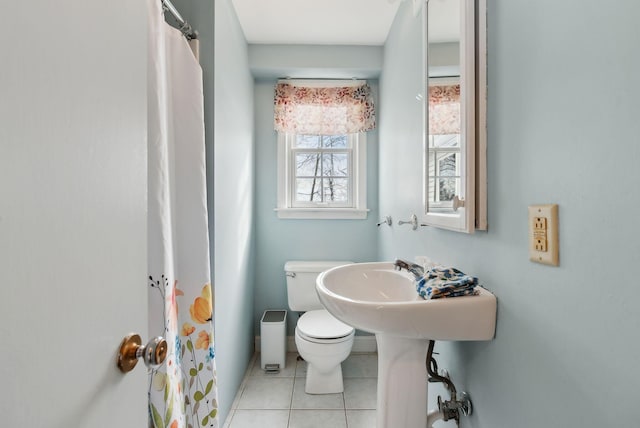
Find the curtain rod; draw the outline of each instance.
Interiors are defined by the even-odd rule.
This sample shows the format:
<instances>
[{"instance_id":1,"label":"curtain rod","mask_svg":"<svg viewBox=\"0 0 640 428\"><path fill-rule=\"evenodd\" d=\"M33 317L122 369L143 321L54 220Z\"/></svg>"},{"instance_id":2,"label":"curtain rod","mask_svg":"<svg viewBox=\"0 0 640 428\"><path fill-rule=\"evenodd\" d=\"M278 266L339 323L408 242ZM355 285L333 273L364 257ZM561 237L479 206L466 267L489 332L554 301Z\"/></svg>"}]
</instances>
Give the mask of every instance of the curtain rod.
<instances>
[{"instance_id":1,"label":"curtain rod","mask_svg":"<svg viewBox=\"0 0 640 428\"><path fill-rule=\"evenodd\" d=\"M367 79L358 79L354 78L348 79L316 78L291 78L287 77L285 78L281 78L277 80L277 84L288 84L294 86L304 86L317 88L334 87L338 86L347 87L357 87L367 85Z\"/></svg>"},{"instance_id":2,"label":"curtain rod","mask_svg":"<svg viewBox=\"0 0 640 428\"><path fill-rule=\"evenodd\" d=\"M174 18L180 26L179 29L182 33L188 40L197 39L198 35L197 31L193 29L189 23L184 19L170 0L161 0L164 11L168 11Z\"/></svg>"}]
</instances>

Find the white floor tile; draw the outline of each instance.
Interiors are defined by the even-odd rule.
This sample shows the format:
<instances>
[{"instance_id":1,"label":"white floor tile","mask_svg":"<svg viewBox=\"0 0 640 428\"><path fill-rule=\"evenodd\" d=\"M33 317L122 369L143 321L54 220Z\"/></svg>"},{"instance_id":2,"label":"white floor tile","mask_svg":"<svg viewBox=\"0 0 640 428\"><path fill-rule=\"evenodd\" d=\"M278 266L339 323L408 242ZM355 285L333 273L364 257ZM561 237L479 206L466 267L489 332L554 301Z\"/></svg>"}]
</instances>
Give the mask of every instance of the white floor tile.
<instances>
[{"instance_id":1,"label":"white floor tile","mask_svg":"<svg viewBox=\"0 0 640 428\"><path fill-rule=\"evenodd\" d=\"M346 410L347 426L349 428L374 428L376 425L376 410Z\"/></svg>"},{"instance_id":2,"label":"white floor tile","mask_svg":"<svg viewBox=\"0 0 640 428\"><path fill-rule=\"evenodd\" d=\"M287 428L289 417L289 410L236 410L230 423L229 428L254 428L258 427L263 428Z\"/></svg>"},{"instance_id":3,"label":"white floor tile","mask_svg":"<svg viewBox=\"0 0 640 428\"><path fill-rule=\"evenodd\" d=\"M232 408L226 418L223 425L222 424L223 428L230 428L230 425L233 418L233 416L235 412L234 408Z\"/></svg>"},{"instance_id":4,"label":"white floor tile","mask_svg":"<svg viewBox=\"0 0 640 428\"><path fill-rule=\"evenodd\" d=\"M344 389L345 405L345 409L376 409L376 396L377 378L346 378L344 381L345 391Z\"/></svg>"},{"instance_id":5,"label":"white floor tile","mask_svg":"<svg viewBox=\"0 0 640 428\"><path fill-rule=\"evenodd\" d=\"M374 428L376 417L377 356L373 354L352 354L342 365L344 378L345 392L341 394L305 394L304 387L306 376L306 361L296 361L297 353L288 353L286 357L286 367L278 373L266 373L260 367L260 354L256 354L252 363L248 369L231 411L225 422L225 428Z\"/></svg>"},{"instance_id":6,"label":"white floor tile","mask_svg":"<svg viewBox=\"0 0 640 428\"><path fill-rule=\"evenodd\" d=\"M307 362L301 359L297 361L295 376L298 377L306 377Z\"/></svg>"},{"instance_id":7,"label":"white floor tile","mask_svg":"<svg viewBox=\"0 0 640 428\"><path fill-rule=\"evenodd\" d=\"M377 354L351 354L342 364L343 377L347 378L362 377L373 378L377 377Z\"/></svg>"},{"instance_id":8,"label":"white floor tile","mask_svg":"<svg viewBox=\"0 0 640 428\"><path fill-rule=\"evenodd\" d=\"M237 409L290 409L293 388L293 384L294 378L274 377L249 377L246 385L238 403Z\"/></svg>"},{"instance_id":9,"label":"white floor tile","mask_svg":"<svg viewBox=\"0 0 640 428\"><path fill-rule=\"evenodd\" d=\"M345 413L345 410L291 410L290 420L288 428L347 428Z\"/></svg>"},{"instance_id":10,"label":"white floor tile","mask_svg":"<svg viewBox=\"0 0 640 428\"><path fill-rule=\"evenodd\" d=\"M342 393L332 394L309 394L305 393L305 378L296 378L294 384L292 405L292 409L344 409L344 399Z\"/></svg>"}]
</instances>

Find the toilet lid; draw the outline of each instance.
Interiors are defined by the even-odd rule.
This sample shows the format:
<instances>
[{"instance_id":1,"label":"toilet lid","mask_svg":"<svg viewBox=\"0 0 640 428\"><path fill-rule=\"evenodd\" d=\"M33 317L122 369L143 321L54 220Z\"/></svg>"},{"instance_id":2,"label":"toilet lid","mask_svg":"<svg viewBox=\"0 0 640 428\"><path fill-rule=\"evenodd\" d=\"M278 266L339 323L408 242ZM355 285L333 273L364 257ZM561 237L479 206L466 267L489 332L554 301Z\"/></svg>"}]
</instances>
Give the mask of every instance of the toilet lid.
<instances>
[{"instance_id":1,"label":"toilet lid","mask_svg":"<svg viewBox=\"0 0 640 428\"><path fill-rule=\"evenodd\" d=\"M313 310L305 313L300 317L297 323L298 330L303 334L311 338L325 339L345 337L354 331L354 328L342 322L334 317L326 310Z\"/></svg>"}]
</instances>

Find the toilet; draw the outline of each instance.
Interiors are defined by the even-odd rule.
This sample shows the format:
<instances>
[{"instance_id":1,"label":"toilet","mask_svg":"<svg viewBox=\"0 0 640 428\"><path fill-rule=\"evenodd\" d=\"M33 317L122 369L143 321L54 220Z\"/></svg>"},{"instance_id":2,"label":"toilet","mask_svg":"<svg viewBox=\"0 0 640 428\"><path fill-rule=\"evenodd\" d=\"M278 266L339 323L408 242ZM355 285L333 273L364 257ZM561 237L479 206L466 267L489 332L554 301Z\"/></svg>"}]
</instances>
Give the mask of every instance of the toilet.
<instances>
[{"instance_id":1,"label":"toilet","mask_svg":"<svg viewBox=\"0 0 640 428\"><path fill-rule=\"evenodd\" d=\"M316 278L322 272L330 268L352 263L345 261L338 262L326 261L288 261L284 267L286 277L288 301L289 306L292 311L305 312L298 320L295 330L295 341L299 354L307 363L307 370L305 386L305 392L309 394L319 394L340 393L344 391L341 364L350 354L354 342L355 329L337 319L327 311L319 300L316 290Z\"/></svg>"}]
</instances>

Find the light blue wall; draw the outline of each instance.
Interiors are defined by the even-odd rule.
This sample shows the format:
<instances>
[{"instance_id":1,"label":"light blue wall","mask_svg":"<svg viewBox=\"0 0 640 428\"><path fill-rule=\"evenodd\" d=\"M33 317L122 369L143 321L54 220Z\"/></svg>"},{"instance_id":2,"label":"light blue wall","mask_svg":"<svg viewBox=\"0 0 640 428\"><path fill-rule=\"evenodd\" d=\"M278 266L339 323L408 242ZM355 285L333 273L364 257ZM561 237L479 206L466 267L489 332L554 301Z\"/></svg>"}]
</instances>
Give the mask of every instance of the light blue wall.
<instances>
[{"instance_id":1,"label":"light blue wall","mask_svg":"<svg viewBox=\"0 0 640 428\"><path fill-rule=\"evenodd\" d=\"M640 415L638 403L640 347L637 340L640 321L635 267L640 264L640 243L636 229L640 199L640 158L638 109L640 64L638 53L640 2L621 0L606 5L595 1L557 1L489 0L488 127L489 231L466 235L424 227L415 232L403 228L383 229L380 235L380 259L426 255L476 275L498 298L498 323L495 341L478 343L437 343L440 366L449 370L457 386L472 393L475 414L464 422L466 427L496 428L637 426ZM397 218L420 212L421 175L418 106L407 101L412 92L406 67L416 54L417 21L410 19L404 2L385 47L385 64L380 82L380 212ZM558 203L560 208L560 267L550 267L528 262L527 205L537 203Z\"/></svg>"},{"instance_id":2,"label":"light blue wall","mask_svg":"<svg viewBox=\"0 0 640 428\"><path fill-rule=\"evenodd\" d=\"M377 230L376 223L378 219L377 201L378 183L377 175L378 151L377 131L370 131L367 136L367 200L370 211L366 220L306 220L278 219L275 211L277 190L277 149L276 134L273 128L273 102L275 81L257 81L255 85L256 145L256 250L256 283L253 309L254 313L255 334L259 335L259 324L263 311L267 309L288 309L284 265L287 260L337 260L370 261L375 260L377 253ZM297 314L291 313L288 319L288 334L293 336L293 328L297 319ZM376 81L369 81L373 91L377 89Z\"/></svg>"},{"instance_id":3,"label":"light blue wall","mask_svg":"<svg viewBox=\"0 0 640 428\"><path fill-rule=\"evenodd\" d=\"M216 291L216 345L219 358L218 373L221 408L226 412L230 407L243 377L253 350L252 321L248 315L253 304L254 282L254 163L255 157L253 107L253 82L249 71L247 45L230 0L217 0L215 4L215 86L214 145L215 166L214 199L215 213L214 264Z\"/></svg>"},{"instance_id":4,"label":"light blue wall","mask_svg":"<svg viewBox=\"0 0 640 428\"><path fill-rule=\"evenodd\" d=\"M256 144L256 197L255 201L256 235L256 265L255 292L253 308L255 334L260 335L259 324L263 311L267 309L288 309L284 265L287 260L337 260L372 261L377 257L378 185L377 173L378 165L378 130L367 132L367 203L371 210L366 220L304 220L278 219L275 211L277 194L277 148L276 133L273 128L274 111L273 106L275 79L256 80L254 88ZM281 57L282 70L275 69L275 75L283 75L284 68L295 69L305 74L314 67L299 60L299 47L289 48L275 47L274 55ZM372 52L381 52L381 48L365 47L361 49L349 47L351 55L351 68L359 70L357 77L366 77L363 70L373 67L376 77L380 72L371 65ZM326 52L324 71L312 77L318 78L341 78L340 58L344 47L321 47ZM292 335L298 314L290 313L288 320L288 334ZM368 80L377 102L377 80ZM261 58L265 55L264 50L270 47L259 47ZM331 48L335 49L335 55L331 56ZM252 68L256 57L252 56ZM306 47L313 50L317 47ZM263 63L257 60L255 64Z\"/></svg>"},{"instance_id":5,"label":"light blue wall","mask_svg":"<svg viewBox=\"0 0 640 428\"><path fill-rule=\"evenodd\" d=\"M255 78L262 80L284 78L282 77L348 79L354 77L370 79L379 77L383 63L383 46L319 45L259 45L251 44L249 48L250 67Z\"/></svg>"},{"instance_id":6,"label":"light blue wall","mask_svg":"<svg viewBox=\"0 0 640 428\"><path fill-rule=\"evenodd\" d=\"M254 188L253 94L253 79L249 71L247 45L230 0L179 0L172 0L180 12L199 31L200 47L200 60L204 74L205 116L211 244L215 295L215 338L217 373L221 423L226 419L253 352L253 321L251 317L253 304L254 256L253 206Z\"/></svg>"},{"instance_id":7,"label":"light blue wall","mask_svg":"<svg viewBox=\"0 0 640 428\"><path fill-rule=\"evenodd\" d=\"M416 96L422 93L421 74L422 66L421 41L422 33L419 16L414 18L410 2L402 2L400 6L385 45L384 56L384 64L380 79L379 136L380 140L379 163L379 209L382 216L391 215L393 219L393 228L384 227L380 231L380 244L384 250L388 249L390 243L400 238L414 236L409 225L397 226L398 220L408 220L412 213L420 214L421 210L417 202L421 200L422 188L421 180L422 174L422 107ZM387 257L409 257L411 254L399 247L400 251ZM392 251L382 251L384 256Z\"/></svg>"}]
</instances>

